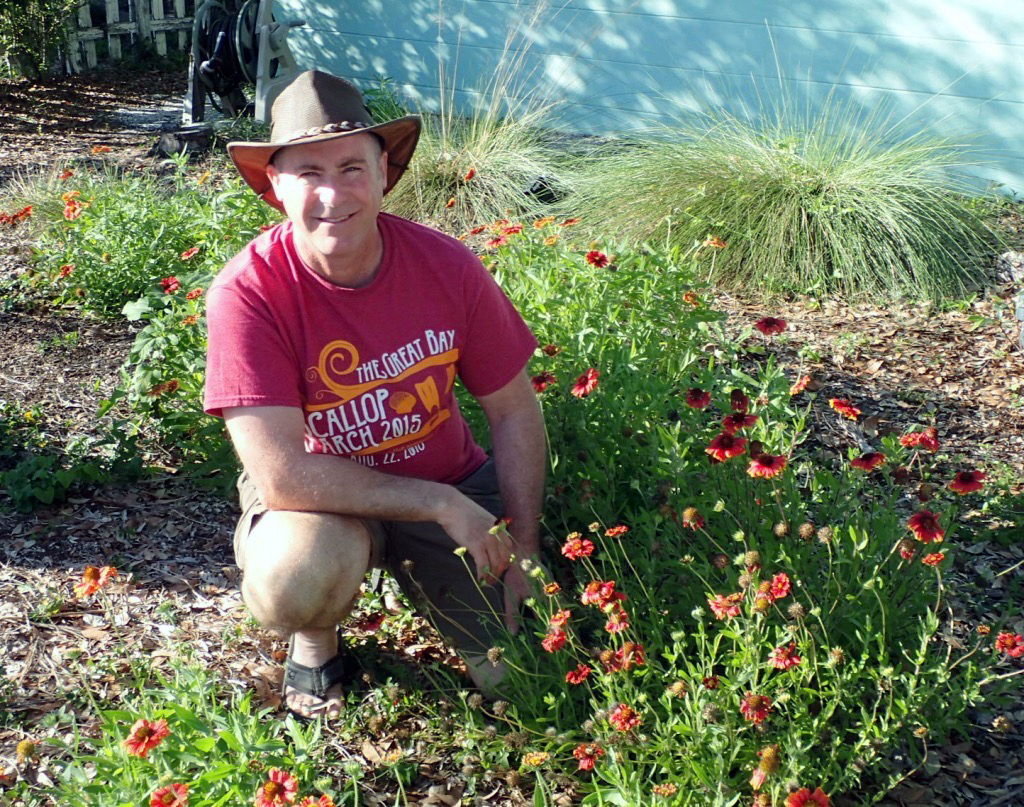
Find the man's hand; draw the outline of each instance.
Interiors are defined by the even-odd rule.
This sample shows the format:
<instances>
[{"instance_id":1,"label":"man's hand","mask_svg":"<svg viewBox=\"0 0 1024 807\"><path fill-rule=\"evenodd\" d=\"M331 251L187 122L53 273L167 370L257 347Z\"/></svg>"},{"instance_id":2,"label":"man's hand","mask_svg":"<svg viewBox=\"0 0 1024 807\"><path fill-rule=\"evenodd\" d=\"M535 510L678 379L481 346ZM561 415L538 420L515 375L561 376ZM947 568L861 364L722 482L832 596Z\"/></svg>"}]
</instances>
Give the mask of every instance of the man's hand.
<instances>
[{"instance_id":1,"label":"man's hand","mask_svg":"<svg viewBox=\"0 0 1024 807\"><path fill-rule=\"evenodd\" d=\"M521 608L523 601L534 593L535 585L520 566L521 559L517 557L515 563L509 567L503 579L505 606L505 618L506 626L512 634L517 634L522 625Z\"/></svg>"},{"instance_id":2,"label":"man's hand","mask_svg":"<svg viewBox=\"0 0 1024 807\"><path fill-rule=\"evenodd\" d=\"M438 523L459 546L465 547L475 562L478 579L487 584L496 583L509 568L511 557L511 542L505 530L491 531L495 524L495 517L484 508L451 487L452 497Z\"/></svg>"}]
</instances>

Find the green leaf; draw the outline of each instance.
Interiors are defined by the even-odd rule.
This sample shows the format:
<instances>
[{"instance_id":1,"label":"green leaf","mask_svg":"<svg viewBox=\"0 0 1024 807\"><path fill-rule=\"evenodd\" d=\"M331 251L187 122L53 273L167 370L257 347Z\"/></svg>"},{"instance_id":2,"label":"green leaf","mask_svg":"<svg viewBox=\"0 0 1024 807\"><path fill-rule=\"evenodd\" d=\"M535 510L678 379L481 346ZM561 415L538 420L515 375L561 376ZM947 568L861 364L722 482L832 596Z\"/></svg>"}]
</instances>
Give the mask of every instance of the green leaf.
<instances>
[{"instance_id":1,"label":"green leaf","mask_svg":"<svg viewBox=\"0 0 1024 807\"><path fill-rule=\"evenodd\" d=\"M125 304L122 309L122 314L130 321L137 321L146 317L144 316L152 311L152 307L147 298L140 298L136 300Z\"/></svg>"}]
</instances>

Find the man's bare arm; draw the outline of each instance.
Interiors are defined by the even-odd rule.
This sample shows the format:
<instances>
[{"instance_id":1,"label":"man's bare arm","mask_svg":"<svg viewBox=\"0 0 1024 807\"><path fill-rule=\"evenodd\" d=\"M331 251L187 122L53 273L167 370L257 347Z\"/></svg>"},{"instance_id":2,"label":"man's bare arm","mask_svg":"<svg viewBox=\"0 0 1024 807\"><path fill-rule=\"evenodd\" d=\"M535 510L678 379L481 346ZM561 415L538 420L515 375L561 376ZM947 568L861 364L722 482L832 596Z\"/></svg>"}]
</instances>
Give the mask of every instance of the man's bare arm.
<instances>
[{"instance_id":1,"label":"man's bare arm","mask_svg":"<svg viewBox=\"0 0 1024 807\"><path fill-rule=\"evenodd\" d=\"M268 509L336 513L353 516L403 521L434 521L443 527L457 544L466 547L476 564L481 577L485 576L485 567L493 577L501 576L508 564L508 548L487 534L494 521L491 514L450 485L384 474L343 458L305 452L302 410L292 407L236 407L224 409L224 418L235 448Z\"/></svg>"}]
</instances>

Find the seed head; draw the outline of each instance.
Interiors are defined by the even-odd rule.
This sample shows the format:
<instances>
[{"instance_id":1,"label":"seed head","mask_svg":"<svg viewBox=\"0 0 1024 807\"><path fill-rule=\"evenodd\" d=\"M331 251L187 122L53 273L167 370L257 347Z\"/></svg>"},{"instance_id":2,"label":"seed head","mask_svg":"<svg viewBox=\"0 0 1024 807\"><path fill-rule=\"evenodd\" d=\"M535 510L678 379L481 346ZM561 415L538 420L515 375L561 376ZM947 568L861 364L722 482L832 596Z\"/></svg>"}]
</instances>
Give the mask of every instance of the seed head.
<instances>
[{"instance_id":1,"label":"seed head","mask_svg":"<svg viewBox=\"0 0 1024 807\"><path fill-rule=\"evenodd\" d=\"M761 563L761 555L759 551L751 550L744 554L744 565L748 567L753 566L759 566Z\"/></svg>"},{"instance_id":2,"label":"seed head","mask_svg":"<svg viewBox=\"0 0 1024 807\"><path fill-rule=\"evenodd\" d=\"M717 723L721 716L721 708L715 704L707 704L702 711L702 716L705 722L712 724Z\"/></svg>"},{"instance_id":3,"label":"seed head","mask_svg":"<svg viewBox=\"0 0 1024 807\"><path fill-rule=\"evenodd\" d=\"M688 554L680 558L680 563L686 565L692 564L694 561L694 555Z\"/></svg>"},{"instance_id":4,"label":"seed head","mask_svg":"<svg viewBox=\"0 0 1024 807\"><path fill-rule=\"evenodd\" d=\"M482 707L483 701L482 695L478 693L472 693L467 699L467 705L471 710L476 711Z\"/></svg>"},{"instance_id":5,"label":"seed head","mask_svg":"<svg viewBox=\"0 0 1024 807\"><path fill-rule=\"evenodd\" d=\"M678 787L674 784L670 782L658 784L653 786L652 790L656 795L668 798L675 795L678 791Z\"/></svg>"},{"instance_id":6,"label":"seed head","mask_svg":"<svg viewBox=\"0 0 1024 807\"><path fill-rule=\"evenodd\" d=\"M525 558L520 561L520 567L524 572L528 573L532 571L535 567L534 562L529 558Z\"/></svg>"},{"instance_id":7,"label":"seed head","mask_svg":"<svg viewBox=\"0 0 1024 807\"><path fill-rule=\"evenodd\" d=\"M826 544L832 543L833 535L833 529L829 526L823 526L817 530L817 538L820 544Z\"/></svg>"},{"instance_id":8,"label":"seed head","mask_svg":"<svg viewBox=\"0 0 1024 807\"><path fill-rule=\"evenodd\" d=\"M738 581L740 588L744 589L748 588L753 581L753 578L751 574L745 572L739 576Z\"/></svg>"},{"instance_id":9,"label":"seed head","mask_svg":"<svg viewBox=\"0 0 1024 807\"><path fill-rule=\"evenodd\" d=\"M992 725L995 730L1001 733L1009 733L1013 728L1013 724L1007 716L1003 715L999 715L992 720Z\"/></svg>"},{"instance_id":10,"label":"seed head","mask_svg":"<svg viewBox=\"0 0 1024 807\"><path fill-rule=\"evenodd\" d=\"M845 653L842 648L835 647L830 650L828 664L833 667L841 667L845 662L846 658Z\"/></svg>"},{"instance_id":11,"label":"seed head","mask_svg":"<svg viewBox=\"0 0 1024 807\"><path fill-rule=\"evenodd\" d=\"M670 685L667 690L670 695L674 697L683 697L687 691L687 687L684 681L681 680L677 680Z\"/></svg>"},{"instance_id":12,"label":"seed head","mask_svg":"<svg viewBox=\"0 0 1024 807\"><path fill-rule=\"evenodd\" d=\"M520 787L522 783L522 777L519 771L514 769L508 771L505 776L506 783L511 787Z\"/></svg>"},{"instance_id":13,"label":"seed head","mask_svg":"<svg viewBox=\"0 0 1024 807\"><path fill-rule=\"evenodd\" d=\"M401 571L406 574L411 574L414 568L415 564L411 559L406 559L401 562L400 567Z\"/></svg>"},{"instance_id":14,"label":"seed head","mask_svg":"<svg viewBox=\"0 0 1024 807\"><path fill-rule=\"evenodd\" d=\"M807 613L805 608L800 602L792 602L787 610L788 615L795 620L801 620L805 618Z\"/></svg>"},{"instance_id":15,"label":"seed head","mask_svg":"<svg viewBox=\"0 0 1024 807\"><path fill-rule=\"evenodd\" d=\"M595 722L588 719L581 724L582 730L586 733L593 733L595 726Z\"/></svg>"},{"instance_id":16,"label":"seed head","mask_svg":"<svg viewBox=\"0 0 1024 807\"><path fill-rule=\"evenodd\" d=\"M816 530L815 525L810 522L803 522L798 529L798 535L802 541L809 542L814 538Z\"/></svg>"},{"instance_id":17,"label":"seed head","mask_svg":"<svg viewBox=\"0 0 1024 807\"><path fill-rule=\"evenodd\" d=\"M772 773L778 769L780 760L779 748L779 744L772 744L761 749L758 753L760 760L758 767L763 773Z\"/></svg>"},{"instance_id":18,"label":"seed head","mask_svg":"<svg viewBox=\"0 0 1024 807\"><path fill-rule=\"evenodd\" d=\"M367 720L367 725L372 734L379 735L386 725L385 719L379 715L375 715Z\"/></svg>"},{"instance_id":19,"label":"seed head","mask_svg":"<svg viewBox=\"0 0 1024 807\"><path fill-rule=\"evenodd\" d=\"M16 751L17 761L18 765L23 765L27 762L34 760L37 756L37 746L31 739L24 739L17 744Z\"/></svg>"},{"instance_id":20,"label":"seed head","mask_svg":"<svg viewBox=\"0 0 1024 807\"><path fill-rule=\"evenodd\" d=\"M488 650L486 655L488 660L496 667L500 662L503 654L503 648L495 646Z\"/></svg>"},{"instance_id":21,"label":"seed head","mask_svg":"<svg viewBox=\"0 0 1024 807\"><path fill-rule=\"evenodd\" d=\"M476 770L474 765L467 763L462 766L461 771L462 775L467 777L472 776Z\"/></svg>"},{"instance_id":22,"label":"seed head","mask_svg":"<svg viewBox=\"0 0 1024 807\"><path fill-rule=\"evenodd\" d=\"M788 523L784 521L780 521L774 525L773 530L774 535L779 538L783 538L789 534L790 530Z\"/></svg>"},{"instance_id":23,"label":"seed head","mask_svg":"<svg viewBox=\"0 0 1024 807\"><path fill-rule=\"evenodd\" d=\"M722 553L720 553L713 556L712 561L713 565L718 569L723 569L727 567L729 563L729 559L728 556Z\"/></svg>"},{"instance_id":24,"label":"seed head","mask_svg":"<svg viewBox=\"0 0 1024 807\"><path fill-rule=\"evenodd\" d=\"M549 738L554 739L557 735L557 731L554 727L550 726L545 730L545 736Z\"/></svg>"},{"instance_id":25,"label":"seed head","mask_svg":"<svg viewBox=\"0 0 1024 807\"><path fill-rule=\"evenodd\" d=\"M483 728L482 733L486 740L494 740L497 735L497 729L493 724L488 724Z\"/></svg>"},{"instance_id":26,"label":"seed head","mask_svg":"<svg viewBox=\"0 0 1024 807\"><path fill-rule=\"evenodd\" d=\"M509 702L504 700L498 700L493 705L492 710L495 715L500 717L505 715L509 707Z\"/></svg>"},{"instance_id":27,"label":"seed head","mask_svg":"<svg viewBox=\"0 0 1024 807\"><path fill-rule=\"evenodd\" d=\"M760 594L755 597L753 607L755 613L763 614L768 612L771 607L771 601L769 597Z\"/></svg>"}]
</instances>

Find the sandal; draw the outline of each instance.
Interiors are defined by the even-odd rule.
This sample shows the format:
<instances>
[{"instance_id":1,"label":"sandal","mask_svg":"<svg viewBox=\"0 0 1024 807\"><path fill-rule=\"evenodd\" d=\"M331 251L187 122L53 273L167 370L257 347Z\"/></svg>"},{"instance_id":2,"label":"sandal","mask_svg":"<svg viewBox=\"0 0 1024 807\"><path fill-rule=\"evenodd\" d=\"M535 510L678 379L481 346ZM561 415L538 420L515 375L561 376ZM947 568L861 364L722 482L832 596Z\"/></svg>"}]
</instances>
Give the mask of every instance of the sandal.
<instances>
[{"instance_id":1,"label":"sandal","mask_svg":"<svg viewBox=\"0 0 1024 807\"><path fill-rule=\"evenodd\" d=\"M344 658L346 654L341 645L339 635L339 651L324 663L315 667L309 667L296 662L289 656L285 664L285 670L282 685L282 694L287 704L287 692L288 688L302 694L313 696L324 701L323 705L309 710L313 713L307 716L287 706L288 711L298 719L310 719L326 706L327 691L337 684L345 683L351 676L347 673Z\"/></svg>"}]
</instances>

